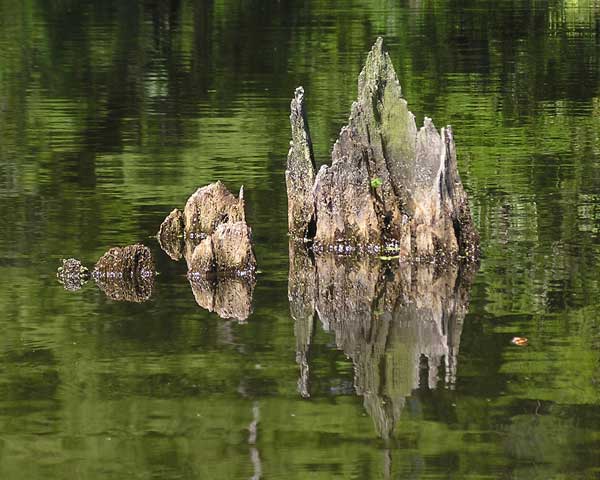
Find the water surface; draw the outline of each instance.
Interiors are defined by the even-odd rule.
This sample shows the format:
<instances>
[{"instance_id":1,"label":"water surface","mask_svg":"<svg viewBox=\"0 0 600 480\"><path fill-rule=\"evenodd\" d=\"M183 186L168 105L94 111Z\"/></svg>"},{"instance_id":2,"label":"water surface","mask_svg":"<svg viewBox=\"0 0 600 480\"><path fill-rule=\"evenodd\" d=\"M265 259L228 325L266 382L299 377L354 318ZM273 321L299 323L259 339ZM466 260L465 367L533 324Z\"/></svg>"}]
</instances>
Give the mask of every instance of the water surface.
<instances>
[{"instance_id":1,"label":"water surface","mask_svg":"<svg viewBox=\"0 0 600 480\"><path fill-rule=\"evenodd\" d=\"M0 288L0 473L7 478L309 478L597 478L600 472L600 325L598 321L600 247L600 4L595 0L542 0L276 1L0 1ZM289 103L295 86L304 85L317 162L324 163L356 96L356 77L376 35L383 35L410 106L420 124L426 114L440 127L451 122L456 136L460 171L482 239L483 259L476 277L463 284L453 277L432 294L428 272L407 272L398 267L374 277L380 266L318 265L306 274L331 287L294 303L294 264L290 275L284 171L289 139ZM219 179L236 191L243 183L260 269L252 299L253 313L243 322L222 319L197 305L186 276L185 262L173 262L152 238L163 218L198 187ZM76 292L65 291L54 276L62 257L75 256L90 266L111 246L142 242L152 249L160 273L147 303L114 302L91 282ZM528 337L527 348L511 346L512 336Z\"/></svg>"}]
</instances>

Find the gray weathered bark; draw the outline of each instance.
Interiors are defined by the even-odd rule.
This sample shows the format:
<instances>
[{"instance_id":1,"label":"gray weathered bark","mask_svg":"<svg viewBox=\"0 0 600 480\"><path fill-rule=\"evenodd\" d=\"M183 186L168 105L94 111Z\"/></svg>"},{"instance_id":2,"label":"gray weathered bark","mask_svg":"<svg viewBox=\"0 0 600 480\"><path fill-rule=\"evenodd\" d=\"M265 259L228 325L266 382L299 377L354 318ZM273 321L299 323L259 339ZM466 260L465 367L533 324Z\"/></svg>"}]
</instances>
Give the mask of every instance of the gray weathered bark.
<instances>
[{"instance_id":1,"label":"gray weathered bark","mask_svg":"<svg viewBox=\"0 0 600 480\"><path fill-rule=\"evenodd\" d=\"M288 196L288 223L289 231L299 238L303 238L309 235L310 223L314 216L314 201L311 193L314 182L316 169L310 133L304 105L304 92L303 87L298 87L291 102L291 111L290 120L292 132L292 139L288 153L287 168L285 173Z\"/></svg>"},{"instance_id":2,"label":"gray weathered bark","mask_svg":"<svg viewBox=\"0 0 600 480\"><path fill-rule=\"evenodd\" d=\"M212 236L208 236L202 240L193 248L190 260L188 263L188 272L190 272L190 277L195 271L200 276L205 274L215 272L215 257Z\"/></svg>"},{"instance_id":3,"label":"gray weathered bark","mask_svg":"<svg viewBox=\"0 0 600 480\"><path fill-rule=\"evenodd\" d=\"M353 103L348 125L343 128L333 149L331 166L322 166L314 179L314 162L303 102L304 92L297 92L291 106L292 146L288 154L286 177L288 196L289 230L293 236L302 237L311 234L316 251L379 251L385 247L392 247L403 258L416 260L436 258L446 261L465 256L474 259L478 256L479 239L470 214L467 198L458 174L454 141L450 126L438 132L429 118L425 118L423 127L418 130L413 115L408 109L389 55L383 49L383 40L379 38L369 54L358 80L358 100Z\"/></svg>"},{"instance_id":4,"label":"gray weathered bark","mask_svg":"<svg viewBox=\"0 0 600 480\"><path fill-rule=\"evenodd\" d=\"M252 234L250 229L244 221L234 223L225 223L218 226L212 235L207 236L194 247L188 266L188 275L193 277L209 274L241 276L253 274L256 267L256 262L252 246Z\"/></svg>"},{"instance_id":5,"label":"gray weathered bark","mask_svg":"<svg viewBox=\"0 0 600 480\"><path fill-rule=\"evenodd\" d=\"M367 166L368 151L359 141L352 129L344 128L334 147L332 156L335 160L330 167L324 166L319 170L313 191L316 212L316 234L314 239L317 245L350 248L357 244L376 245L381 244L384 226L378 214L375 199L372 193Z\"/></svg>"},{"instance_id":6,"label":"gray weathered bark","mask_svg":"<svg viewBox=\"0 0 600 480\"><path fill-rule=\"evenodd\" d=\"M252 246L252 235L251 230L244 221L219 225L212 236L216 271L218 274L227 273L238 275L250 274L253 273L256 267L256 261Z\"/></svg>"}]
</instances>

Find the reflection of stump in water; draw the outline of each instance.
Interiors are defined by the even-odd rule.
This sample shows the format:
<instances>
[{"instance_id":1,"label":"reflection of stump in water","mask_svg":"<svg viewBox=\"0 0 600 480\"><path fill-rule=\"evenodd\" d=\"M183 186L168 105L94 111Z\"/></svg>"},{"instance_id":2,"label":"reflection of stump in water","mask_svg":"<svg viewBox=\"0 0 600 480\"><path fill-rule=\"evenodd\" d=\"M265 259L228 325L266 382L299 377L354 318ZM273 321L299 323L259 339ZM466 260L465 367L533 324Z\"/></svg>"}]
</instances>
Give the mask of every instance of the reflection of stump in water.
<instances>
[{"instance_id":1,"label":"reflection of stump in water","mask_svg":"<svg viewBox=\"0 0 600 480\"><path fill-rule=\"evenodd\" d=\"M295 322L298 361L301 371L300 394L308 396L308 367L307 358L312 330L313 313L317 312L324 329L334 332L337 346L352 359L355 372L355 390L363 399L365 407L374 420L378 434L385 438L390 436L399 418L406 399L419 386L420 370L423 358L427 360L429 370L428 388L436 388L440 368L444 368L446 386L452 386L456 377L456 362L463 322L468 303L466 280L456 268L437 274L431 265L388 265L373 257L354 258L334 256L330 254L317 256L313 262L304 252L291 249L289 287L290 309Z\"/></svg>"},{"instance_id":2,"label":"reflection of stump in water","mask_svg":"<svg viewBox=\"0 0 600 480\"><path fill-rule=\"evenodd\" d=\"M96 278L96 283L106 296L115 301L122 301L140 303L147 301L151 297L154 284L154 276L147 277L127 278L116 278L112 279L102 278Z\"/></svg>"},{"instance_id":3,"label":"reflection of stump in water","mask_svg":"<svg viewBox=\"0 0 600 480\"><path fill-rule=\"evenodd\" d=\"M248 279L231 277L232 278L219 278L213 277L212 279L206 278L191 278L189 279L193 294L196 301L199 306L211 312L215 312L220 317L224 319L234 318L241 322L246 320L252 312L252 296L255 283L253 277Z\"/></svg>"},{"instance_id":4,"label":"reflection of stump in water","mask_svg":"<svg viewBox=\"0 0 600 480\"><path fill-rule=\"evenodd\" d=\"M256 264L252 243L252 232L245 221L243 186L237 197L229 192L220 181L198 189L190 196L183 212L176 208L167 216L161 225L157 236L161 247L173 260L177 261L184 257L188 268L188 277L196 302L203 308L216 313L222 318L234 318L241 322L246 320L252 311L251 304L255 281L254 275Z\"/></svg>"},{"instance_id":5,"label":"reflection of stump in water","mask_svg":"<svg viewBox=\"0 0 600 480\"><path fill-rule=\"evenodd\" d=\"M289 259L290 265L288 288L288 296L290 303L290 312L295 321L294 327L296 342L296 360L300 367L300 377L298 383L298 390L302 397L306 398L310 397L309 386L309 370L308 355L314 328L315 303L316 295L316 281L313 260L309 255L307 250L303 248L295 248L293 241L290 241Z\"/></svg>"},{"instance_id":6,"label":"reflection of stump in water","mask_svg":"<svg viewBox=\"0 0 600 480\"><path fill-rule=\"evenodd\" d=\"M200 307L215 313L220 317L224 319L234 318L243 323L252 313L252 302L255 279L253 275L243 276L221 275L203 272L196 272L192 269L195 248L205 240L200 237L192 239L186 239L184 249L184 257L188 266L188 277L195 300Z\"/></svg>"},{"instance_id":7,"label":"reflection of stump in water","mask_svg":"<svg viewBox=\"0 0 600 480\"><path fill-rule=\"evenodd\" d=\"M151 251L143 245L136 244L120 248L116 247L109 250L99 259L94 268L92 275L98 286L108 297L114 300L140 303L149 299L152 293L155 272Z\"/></svg>"}]
</instances>

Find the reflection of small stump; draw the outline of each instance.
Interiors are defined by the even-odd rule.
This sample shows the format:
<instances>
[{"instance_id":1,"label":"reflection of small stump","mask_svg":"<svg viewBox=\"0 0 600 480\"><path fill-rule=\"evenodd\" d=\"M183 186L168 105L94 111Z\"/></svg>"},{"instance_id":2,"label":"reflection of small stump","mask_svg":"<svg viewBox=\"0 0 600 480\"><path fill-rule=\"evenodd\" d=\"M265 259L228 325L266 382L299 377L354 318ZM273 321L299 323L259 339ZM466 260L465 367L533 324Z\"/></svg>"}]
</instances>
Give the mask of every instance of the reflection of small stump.
<instances>
[{"instance_id":1,"label":"reflection of small stump","mask_svg":"<svg viewBox=\"0 0 600 480\"><path fill-rule=\"evenodd\" d=\"M253 277L247 278L241 278L227 277L223 278L209 277L198 277L190 278L190 283L195 299L199 306L211 312L215 313L220 317L224 319L232 318L242 322L246 320L252 312L252 298L255 282Z\"/></svg>"},{"instance_id":2,"label":"reflection of small stump","mask_svg":"<svg viewBox=\"0 0 600 480\"><path fill-rule=\"evenodd\" d=\"M117 247L109 249L97 262L92 274L96 282L109 298L119 301L142 302L150 298L154 281L155 270L151 253L148 248L139 244L121 248Z\"/></svg>"},{"instance_id":3,"label":"reflection of small stump","mask_svg":"<svg viewBox=\"0 0 600 480\"><path fill-rule=\"evenodd\" d=\"M116 301L123 301L137 303L142 303L150 299L154 284L154 276L148 276L146 277L124 278L95 278L97 285L105 294L109 298Z\"/></svg>"},{"instance_id":4,"label":"reflection of small stump","mask_svg":"<svg viewBox=\"0 0 600 480\"><path fill-rule=\"evenodd\" d=\"M84 284L88 281L90 277L89 270L84 266L83 266L79 260L72 258L62 260L62 266L57 269L57 280L64 286L65 290L74 291L81 289Z\"/></svg>"}]
</instances>

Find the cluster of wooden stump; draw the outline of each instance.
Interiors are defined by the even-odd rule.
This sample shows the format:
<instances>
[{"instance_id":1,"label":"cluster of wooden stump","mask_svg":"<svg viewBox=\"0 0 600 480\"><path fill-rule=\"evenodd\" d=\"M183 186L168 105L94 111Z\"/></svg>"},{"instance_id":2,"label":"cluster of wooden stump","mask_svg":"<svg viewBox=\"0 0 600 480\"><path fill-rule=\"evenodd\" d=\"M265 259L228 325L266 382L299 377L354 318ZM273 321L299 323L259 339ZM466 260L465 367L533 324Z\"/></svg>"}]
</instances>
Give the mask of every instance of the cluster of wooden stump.
<instances>
[{"instance_id":1,"label":"cluster of wooden stump","mask_svg":"<svg viewBox=\"0 0 600 480\"><path fill-rule=\"evenodd\" d=\"M317 317L326 331L333 332L336 344L351 360L355 369L354 388L373 419L378 433L385 438L390 437L409 394L423 382L433 389L441 378L446 388L454 388L462 326L468 307L470 286L479 261L479 240L458 171L453 131L449 125L438 132L427 116L422 127L417 129L414 115L409 111L391 61L379 38L370 52L358 80L358 97L332 151L331 163L317 169L308 122L304 89L298 86L292 99L290 117L292 136L285 174L288 200L289 258L288 296L296 341L296 360L299 367L298 392L304 397L311 396L310 373L311 344ZM173 209L161 224L157 236L161 249L174 261L186 260L188 281L198 305L223 317L244 321L251 315L256 266L251 229L246 222L243 186L236 197L220 181L198 189L188 198L183 210ZM110 249L98 260L91 273L76 259L65 260L57 275L67 290L76 290L91 277L111 299L141 302L150 298L156 272L150 249L142 244Z\"/></svg>"},{"instance_id":2,"label":"cluster of wooden stump","mask_svg":"<svg viewBox=\"0 0 600 480\"><path fill-rule=\"evenodd\" d=\"M252 244L252 233L245 220L245 208L242 188L238 196L233 195L220 181L198 189L187 201L183 212L176 208L165 219L161 225L157 237L161 248L175 261L185 258L188 268L188 276L194 296L200 306L225 318L235 318L243 322L251 313L251 300L255 282L256 260ZM65 259L57 274L66 289L73 290L79 289L91 277L110 298L121 301L142 302L150 298L156 273L151 251L147 246L137 244L111 248L98 260L91 272L76 259Z\"/></svg>"},{"instance_id":3,"label":"cluster of wooden stump","mask_svg":"<svg viewBox=\"0 0 600 480\"><path fill-rule=\"evenodd\" d=\"M333 255L333 263L367 258L399 264L434 265L436 272L464 270L477 263L479 255L479 240L458 171L453 131L449 126L438 131L427 116L420 130L416 126L414 115L409 111L390 58L383 48L383 42L380 37L372 48L358 79L358 98L352 105L349 119L332 148L331 163L317 170L308 121L304 89L298 86L292 99L290 117L292 136L285 173L288 201L288 224L290 236L290 277L295 282L290 287L290 299L297 300L298 285L319 277L317 265L331 265L325 259ZM250 313L256 265L251 228L247 225L243 188L236 197L220 181L200 188L189 197L182 212L176 208L163 221L157 235L161 248L174 260L186 259L190 283L198 304L227 318L245 319ZM91 273L75 259L65 260L58 273L59 280L70 290L78 288L91 276L112 299L141 302L149 298L156 273L150 249L140 244L112 248L98 260ZM306 269L312 271L303 281L295 267L297 258L308 258Z\"/></svg>"}]
</instances>

